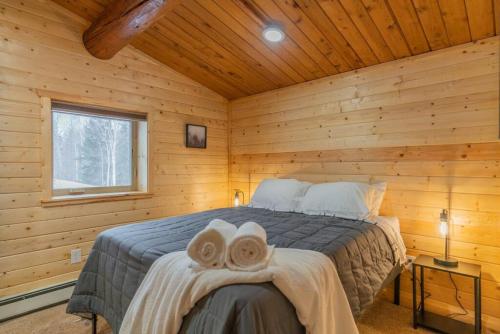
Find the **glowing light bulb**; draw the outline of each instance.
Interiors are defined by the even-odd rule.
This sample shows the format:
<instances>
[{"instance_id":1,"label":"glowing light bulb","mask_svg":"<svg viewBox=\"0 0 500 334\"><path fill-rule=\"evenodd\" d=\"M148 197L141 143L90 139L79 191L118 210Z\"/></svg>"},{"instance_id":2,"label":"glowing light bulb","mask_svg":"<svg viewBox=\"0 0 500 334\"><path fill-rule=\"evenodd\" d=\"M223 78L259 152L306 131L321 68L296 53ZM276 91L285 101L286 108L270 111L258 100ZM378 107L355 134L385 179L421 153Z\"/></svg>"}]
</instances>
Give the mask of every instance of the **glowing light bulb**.
<instances>
[{"instance_id":1,"label":"glowing light bulb","mask_svg":"<svg viewBox=\"0 0 500 334\"><path fill-rule=\"evenodd\" d=\"M447 222L445 222L441 221L440 224L439 229L441 236L445 237L446 236L448 235L448 226Z\"/></svg>"},{"instance_id":2,"label":"glowing light bulb","mask_svg":"<svg viewBox=\"0 0 500 334\"><path fill-rule=\"evenodd\" d=\"M239 198L239 192L241 191L237 190L236 190L234 198L234 207L239 207L240 203Z\"/></svg>"},{"instance_id":3,"label":"glowing light bulb","mask_svg":"<svg viewBox=\"0 0 500 334\"><path fill-rule=\"evenodd\" d=\"M447 236L449 232L448 221L448 211L444 209L443 209L440 215L440 222L439 229L441 236L445 237Z\"/></svg>"}]
</instances>

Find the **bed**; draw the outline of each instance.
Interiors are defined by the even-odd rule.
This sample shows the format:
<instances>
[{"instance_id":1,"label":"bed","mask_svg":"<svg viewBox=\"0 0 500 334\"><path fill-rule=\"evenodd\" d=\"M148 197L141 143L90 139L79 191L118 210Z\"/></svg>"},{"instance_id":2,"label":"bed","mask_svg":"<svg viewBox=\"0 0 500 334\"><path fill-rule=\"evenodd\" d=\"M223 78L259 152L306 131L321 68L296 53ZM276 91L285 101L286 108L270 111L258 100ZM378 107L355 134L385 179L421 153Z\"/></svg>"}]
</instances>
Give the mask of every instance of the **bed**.
<instances>
[{"instance_id":1,"label":"bed","mask_svg":"<svg viewBox=\"0 0 500 334\"><path fill-rule=\"evenodd\" d=\"M379 226L368 222L334 217L275 211L245 207L219 209L123 226L105 231L98 236L79 278L66 312L85 316L98 314L104 317L110 325L114 333L118 333L122 320L134 294L153 262L164 254L185 249L190 239L214 218L221 218L238 226L247 221L253 221L262 225L267 231L269 244L273 244L277 247L305 249L321 252L330 257L336 266L354 316L359 316L373 301L378 292L395 279L398 290L401 264L397 261L391 241ZM184 317L181 333L282 333L293 334L306 332L298 320L293 307L277 288L269 283L252 285L239 284L223 287L207 295ZM398 303L398 293L394 300Z\"/></svg>"}]
</instances>

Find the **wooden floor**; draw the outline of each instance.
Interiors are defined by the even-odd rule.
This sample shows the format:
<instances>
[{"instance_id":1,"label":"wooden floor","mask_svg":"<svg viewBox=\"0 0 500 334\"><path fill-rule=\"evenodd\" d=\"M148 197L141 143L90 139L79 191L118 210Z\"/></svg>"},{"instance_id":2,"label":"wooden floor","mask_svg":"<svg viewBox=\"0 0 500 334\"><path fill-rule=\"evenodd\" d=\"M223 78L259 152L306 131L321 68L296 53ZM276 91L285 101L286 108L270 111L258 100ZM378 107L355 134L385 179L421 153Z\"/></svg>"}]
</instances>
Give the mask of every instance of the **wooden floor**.
<instances>
[{"instance_id":1,"label":"wooden floor","mask_svg":"<svg viewBox=\"0 0 500 334\"><path fill-rule=\"evenodd\" d=\"M0 334L63 334L67 333L76 334L91 334L90 321L82 320L76 316L66 314L65 309L66 305L61 305L32 314L1 324L0 325ZM432 333L422 329L414 330L411 325L411 311L403 307L399 307L382 300L380 300L373 305L358 321L358 327L361 334L409 334ZM110 334L111 332L108 326L100 318L98 334Z\"/></svg>"}]
</instances>

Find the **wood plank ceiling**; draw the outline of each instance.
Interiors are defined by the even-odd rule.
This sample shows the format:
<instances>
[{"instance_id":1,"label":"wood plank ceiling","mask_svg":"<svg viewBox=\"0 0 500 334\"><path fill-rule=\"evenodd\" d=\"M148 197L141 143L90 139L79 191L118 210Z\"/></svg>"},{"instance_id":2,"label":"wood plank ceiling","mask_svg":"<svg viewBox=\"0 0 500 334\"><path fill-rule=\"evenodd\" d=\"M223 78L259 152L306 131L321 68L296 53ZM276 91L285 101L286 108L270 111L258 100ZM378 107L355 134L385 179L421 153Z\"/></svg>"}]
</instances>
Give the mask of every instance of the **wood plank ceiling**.
<instances>
[{"instance_id":1,"label":"wood plank ceiling","mask_svg":"<svg viewBox=\"0 0 500 334\"><path fill-rule=\"evenodd\" d=\"M134 46L158 60L219 93L229 99L245 96L401 58L489 37L500 33L500 1L496 0L183 0L181 4L132 41ZM92 22L102 12L110 0L52 0ZM261 35L263 28L269 23L278 23L283 27L286 35L285 40L277 44L266 42Z\"/></svg>"}]
</instances>

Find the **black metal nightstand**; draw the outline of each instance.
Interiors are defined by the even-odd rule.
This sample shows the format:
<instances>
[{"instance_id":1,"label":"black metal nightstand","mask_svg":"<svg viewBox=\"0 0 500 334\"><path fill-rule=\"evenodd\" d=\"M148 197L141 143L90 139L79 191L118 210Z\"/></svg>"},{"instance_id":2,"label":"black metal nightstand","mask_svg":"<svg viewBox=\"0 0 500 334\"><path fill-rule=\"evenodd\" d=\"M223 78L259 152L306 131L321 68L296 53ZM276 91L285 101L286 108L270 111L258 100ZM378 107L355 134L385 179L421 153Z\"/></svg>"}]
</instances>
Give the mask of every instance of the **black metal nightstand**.
<instances>
[{"instance_id":1,"label":"black metal nightstand","mask_svg":"<svg viewBox=\"0 0 500 334\"><path fill-rule=\"evenodd\" d=\"M413 325L415 329L419 326L436 330L443 333L464 334L481 334L481 266L460 261L457 267L446 267L434 263L433 257L424 255L419 255L413 263L412 269L413 289ZM424 302L424 268L437 270L453 274L469 277L474 279L474 294L475 316L475 321L474 325L469 324L447 317L435 314L431 312L425 311ZM420 301L421 299L420 310L417 306L417 285L416 275L417 267L420 267Z\"/></svg>"}]
</instances>

